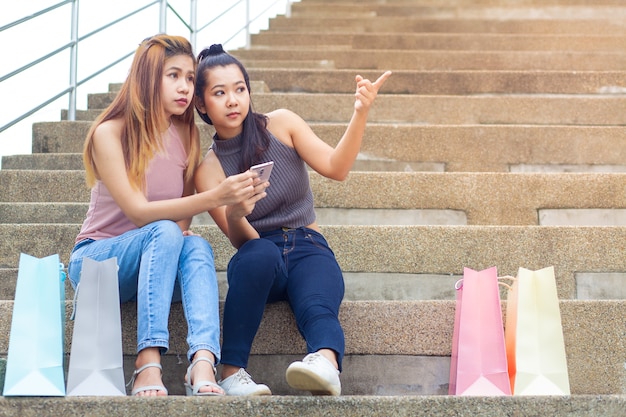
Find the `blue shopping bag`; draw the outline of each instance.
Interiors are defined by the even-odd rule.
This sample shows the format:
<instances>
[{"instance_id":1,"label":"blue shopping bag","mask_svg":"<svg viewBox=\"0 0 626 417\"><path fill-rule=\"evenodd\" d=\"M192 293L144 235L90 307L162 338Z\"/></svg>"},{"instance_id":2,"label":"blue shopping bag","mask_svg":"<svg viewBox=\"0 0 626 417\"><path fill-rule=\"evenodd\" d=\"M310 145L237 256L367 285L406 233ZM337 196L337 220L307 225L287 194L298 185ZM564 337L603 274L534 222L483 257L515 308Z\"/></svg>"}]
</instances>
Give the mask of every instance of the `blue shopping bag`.
<instances>
[{"instance_id":1,"label":"blue shopping bag","mask_svg":"<svg viewBox=\"0 0 626 417\"><path fill-rule=\"evenodd\" d=\"M57 253L41 259L22 253L19 260L18 274L13 308L3 396L65 396L64 359L65 293L65 274Z\"/></svg>"}]
</instances>

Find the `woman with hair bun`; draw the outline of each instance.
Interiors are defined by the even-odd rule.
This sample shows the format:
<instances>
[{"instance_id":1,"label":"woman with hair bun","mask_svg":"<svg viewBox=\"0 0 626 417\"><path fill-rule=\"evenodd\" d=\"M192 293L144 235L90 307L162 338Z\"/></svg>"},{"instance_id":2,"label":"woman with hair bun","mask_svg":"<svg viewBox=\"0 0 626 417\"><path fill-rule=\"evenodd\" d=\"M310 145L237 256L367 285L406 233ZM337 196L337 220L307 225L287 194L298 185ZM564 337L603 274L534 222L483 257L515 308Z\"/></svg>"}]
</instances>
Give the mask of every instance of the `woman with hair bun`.
<instances>
[{"instance_id":1,"label":"woman with hair bun","mask_svg":"<svg viewBox=\"0 0 626 417\"><path fill-rule=\"evenodd\" d=\"M214 142L196 173L195 182L198 192L213 190L223 182L256 164L273 161L270 181L261 182L267 190L244 201L214 208L209 213L237 251L228 264L227 277L229 286L224 308L221 386L228 395L268 395L272 393L268 385L255 383L246 371L252 343L260 324L266 303L284 300L288 302L294 314L298 329L306 342L308 353L303 360L292 363L286 370L287 383L293 388L323 395L341 395L341 386L339 377L345 348L344 335L338 316L344 293L344 284L342 272L316 221L307 165L323 176L337 180L346 178L359 152L369 110L379 90L391 74L388 70L373 82L357 75L353 115L342 138L334 148L322 141L301 117L289 110L279 109L266 114L255 113L252 108L249 77L243 65L219 45L214 45L199 54L196 82L196 107L202 119L215 127Z\"/></svg>"}]
</instances>

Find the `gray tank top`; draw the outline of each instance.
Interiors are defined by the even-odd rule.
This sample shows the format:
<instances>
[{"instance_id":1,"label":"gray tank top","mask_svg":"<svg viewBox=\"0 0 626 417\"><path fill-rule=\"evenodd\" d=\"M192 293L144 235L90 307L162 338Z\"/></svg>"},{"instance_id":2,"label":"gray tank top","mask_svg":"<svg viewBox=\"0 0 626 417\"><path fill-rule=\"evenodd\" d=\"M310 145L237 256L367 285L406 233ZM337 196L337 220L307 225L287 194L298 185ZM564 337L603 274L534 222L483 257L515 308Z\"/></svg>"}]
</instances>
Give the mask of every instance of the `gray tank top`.
<instances>
[{"instance_id":1,"label":"gray tank top","mask_svg":"<svg viewBox=\"0 0 626 417\"><path fill-rule=\"evenodd\" d=\"M271 134L270 145L263 155L263 159L254 163L261 163L273 160L274 164L269 181L270 185L266 191L268 196L256 203L254 210L247 218L250 224L259 232L263 232L278 229L282 227L295 228L309 225L315 221L314 202L309 182L309 175L305 163L294 149L286 145ZM211 147L221 164L226 176L230 176L240 173L239 166L242 137L239 135L231 139L221 141L215 137Z\"/></svg>"}]
</instances>

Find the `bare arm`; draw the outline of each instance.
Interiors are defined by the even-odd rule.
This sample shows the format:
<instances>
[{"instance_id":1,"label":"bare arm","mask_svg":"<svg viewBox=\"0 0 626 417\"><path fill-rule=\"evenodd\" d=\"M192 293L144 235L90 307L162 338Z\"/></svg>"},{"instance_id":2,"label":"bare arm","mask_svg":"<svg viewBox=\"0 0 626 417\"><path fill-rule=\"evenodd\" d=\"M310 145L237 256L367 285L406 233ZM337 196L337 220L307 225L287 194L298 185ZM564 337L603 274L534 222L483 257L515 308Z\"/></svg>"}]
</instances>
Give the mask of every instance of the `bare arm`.
<instances>
[{"instance_id":1,"label":"bare arm","mask_svg":"<svg viewBox=\"0 0 626 417\"><path fill-rule=\"evenodd\" d=\"M255 229L250 225L246 218L252 211L257 201L267 196L265 190L269 184L268 182L262 183L258 183L255 179L255 191L250 197L232 205L222 206L209 210L210 215L221 230L229 239L234 247L238 248L250 239L258 238L259 236ZM231 177L226 178L225 174L217 158L214 153L210 151L205 158L196 172L195 177L195 181L196 189L200 192L214 189ZM256 173L251 174L256 176Z\"/></svg>"},{"instance_id":2,"label":"bare arm","mask_svg":"<svg viewBox=\"0 0 626 417\"><path fill-rule=\"evenodd\" d=\"M356 84L355 101L353 114L346 130L335 148L321 140L301 117L287 110L273 112L268 127L278 138L290 138L291 144L308 165L322 175L335 180L344 180L352 167L360 149L369 111L376 97L379 90L387 79L391 76L391 71L386 71L374 82L364 79L359 75L355 76Z\"/></svg>"},{"instance_id":3,"label":"bare arm","mask_svg":"<svg viewBox=\"0 0 626 417\"><path fill-rule=\"evenodd\" d=\"M192 217L188 217L177 222L182 231L188 231L192 221ZM195 189L194 190L193 182L191 181L186 181L185 186L183 193L183 197L185 197L193 194Z\"/></svg>"},{"instance_id":4,"label":"bare arm","mask_svg":"<svg viewBox=\"0 0 626 417\"><path fill-rule=\"evenodd\" d=\"M233 204L247 198L254 193L253 180L254 175L250 173L245 173L232 179L222 187L202 193L194 194L189 192L191 184L185 184L185 197L149 202L141 190L132 187L127 176L121 144L121 121L113 120L101 124L94 133L94 159L99 179L103 182L116 202L127 217L138 227L159 220L168 219L176 222L185 221L179 225L184 226L194 215L225 204Z\"/></svg>"}]
</instances>

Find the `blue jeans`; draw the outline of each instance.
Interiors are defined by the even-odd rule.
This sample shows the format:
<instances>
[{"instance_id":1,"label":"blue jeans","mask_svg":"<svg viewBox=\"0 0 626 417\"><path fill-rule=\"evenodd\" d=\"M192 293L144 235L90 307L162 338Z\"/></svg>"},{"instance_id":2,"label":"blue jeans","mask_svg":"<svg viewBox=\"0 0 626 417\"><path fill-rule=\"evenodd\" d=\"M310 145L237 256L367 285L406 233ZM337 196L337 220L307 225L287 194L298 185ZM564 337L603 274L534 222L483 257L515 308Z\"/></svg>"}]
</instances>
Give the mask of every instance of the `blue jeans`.
<instances>
[{"instance_id":1,"label":"blue jeans","mask_svg":"<svg viewBox=\"0 0 626 417\"><path fill-rule=\"evenodd\" d=\"M321 234L308 228L282 229L261 234L261 238L248 241L242 246L229 262L227 273L229 286L224 309L222 363L246 368L253 340L260 325L266 303L286 300L293 311L298 328L306 343L308 354L323 348L333 349L337 354L340 371L345 348L344 334L339 322L338 313L344 294L344 282L341 270L332 251Z\"/></svg>"},{"instance_id":2,"label":"blue jeans","mask_svg":"<svg viewBox=\"0 0 626 417\"><path fill-rule=\"evenodd\" d=\"M204 349L211 351L219 363L220 357L219 296L212 248L206 240L199 236L184 236L177 223L167 220L157 221L115 237L99 240L88 239L78 243L73 249L68 267L68 275L74 289L79 282L83 256L98 261L117 256L120 302L137 301L137 352L150 347L158 347L163 354L169 347L168 321L171 302L182 302L188 329L187 340L189 347L187 355L190 361L197 350Z\"/></svg>"}]
</instances>

